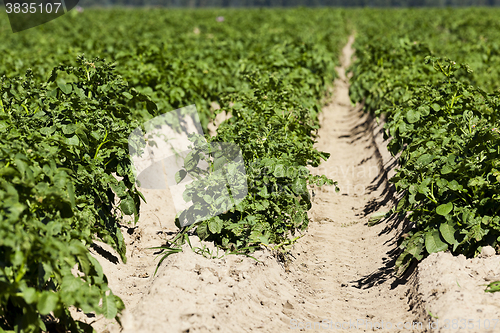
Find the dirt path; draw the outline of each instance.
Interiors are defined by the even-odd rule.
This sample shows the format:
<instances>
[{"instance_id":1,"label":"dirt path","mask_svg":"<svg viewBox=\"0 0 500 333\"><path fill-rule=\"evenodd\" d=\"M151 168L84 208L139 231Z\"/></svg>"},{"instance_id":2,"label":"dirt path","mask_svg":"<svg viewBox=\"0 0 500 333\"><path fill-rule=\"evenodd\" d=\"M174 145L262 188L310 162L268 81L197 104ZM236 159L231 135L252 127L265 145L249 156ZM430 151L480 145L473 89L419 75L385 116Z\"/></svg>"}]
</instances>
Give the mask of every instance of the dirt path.
<instances>
[{"instance_id":1,"label":"dirt path","mask_svg":"<svg viewBox=\"0 0 500 333\"><path fill-rule=\"evenodd\" d=\"M311 302L317 303L318 309L309 315L311 320L315 317L331 319L334 323L357 322L357 329L361 331L366 327L371 331L370 323L385 322L384 326L413 321L413 316L410 312L406 295L407 287L398 283L393 277L391 267L395 261L394 252L397 230L389 230L385 223L370 228L366 224L371 214L378 211L389 211L391 194L384 171L381 156L375 145L371 126L373 122L363 112L359 106L353 107L348 96L348 83L344 74L353 53L352 36L343 51L342 66L337 70L341 77L335 83L334 101L323 110L319 136L318 149L331 153L330 159L319 168L318 172L338 181L341 191L336 193L330 188L325 188L317 192L312 212L313 221L306 237L298 244L294 266L298 281L307 281L297 287L305 294L312 292Z\"/></svg>"},{"instance_id":2,"label":"dirt path","mask_svg":"<svg viewBox=\"0 0 500 333\"><path fill-rule=\"evenodd\" d=\"M108 277L111 289L124 300L127 308L122 319L124 330L100 318L87 318L87 322L95 321L94 326L98 332L148 332L282 332L297 331L303 328L307 331L372 331L373 324L393 325L391 332L404 331L393 328L398 323L410 322L414 317L408 306L408 287L395 281L392 272L397 231L388 222L369 228L366 223L373 212L387 210L391 196L381 156L374 143L372 120L358 107L352 107L348 95L348 84L344 74L353 53L351 37L343 52L342 66L337 69L341 77L335 82L334 100L324 108L319 135L318 149L332 153L330 159L315 171L338 181L341 192L335 193L331 187L316 190L309 229L294 247L289 265L280 264L270 251L258 251L255 255L259 262L249 258L236 256L207 259L192 252L187 246L183 252L169 257L153 277L156 264L151 247L158 246L159 238L174 230L164 219L172 213L172 208L162 203L166 193L149 194L152 201L157 200L158 207L145 206L147 210L136 228L124 230L128 247L129 262L125 266L117 260L113 263L96 254ZM202 246L193 236L193 246Z\"/></svg>"}]
</instances>

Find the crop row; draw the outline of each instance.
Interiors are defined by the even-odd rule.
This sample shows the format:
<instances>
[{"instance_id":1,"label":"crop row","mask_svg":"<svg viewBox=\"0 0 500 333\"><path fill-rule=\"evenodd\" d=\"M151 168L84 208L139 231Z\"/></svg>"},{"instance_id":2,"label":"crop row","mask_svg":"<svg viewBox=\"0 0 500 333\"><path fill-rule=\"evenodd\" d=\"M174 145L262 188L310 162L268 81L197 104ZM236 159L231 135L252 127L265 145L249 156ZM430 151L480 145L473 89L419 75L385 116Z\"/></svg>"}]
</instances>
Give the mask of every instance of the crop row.
<instances>
[{"instance_id":1,"label":"crop row","mask_svg":"<svg viewBox=\"0 0 500 333\"><path fill-rule=\"evenodd\" d=\"M411 262L420 260L431 253L448 250L455 254L476 255L486 244L497 248L500 238L500 135L498 77L489 76L498 69L486 67L490 63L498 63L497 44L484 38L470 39L484 33L495 34L484 30L483 22L491 19L493 14L472 17L465 11L450 12L450 16L440 15L425 19L422 11L402 11L387 20L382 12L370 13L372 20L359 21L360 32L357 44L356 60L351 69L353 73L350 95L353 101L364 102L367 109L385 120L385 136L390 139L388 147L392 154L398 156L399 168L391 180L403 197L392 211L407 217L410 225L404 238L399 241L403 251L395 264L402 273ZM450 46L442 43L445 39L455 41L460 38L462 44L458 50L449 50ZM374 22L384 24L375 34L370 28ZM470 62L471 66L445 58L451 56ZM463 54L463 49L471 52Z\"/></svg>"}]
</instances>

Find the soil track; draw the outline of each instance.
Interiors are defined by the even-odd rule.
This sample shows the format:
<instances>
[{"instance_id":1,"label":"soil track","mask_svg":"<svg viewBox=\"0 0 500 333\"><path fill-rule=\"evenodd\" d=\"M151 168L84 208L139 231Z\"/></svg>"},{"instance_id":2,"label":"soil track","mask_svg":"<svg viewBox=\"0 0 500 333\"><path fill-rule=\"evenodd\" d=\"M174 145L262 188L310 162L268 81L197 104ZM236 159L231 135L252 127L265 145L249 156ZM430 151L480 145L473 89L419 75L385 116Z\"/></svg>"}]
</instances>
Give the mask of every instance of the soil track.
<instances>
[{"instance_id":1,"label":"soil track","mask_svg":"<svg viewBox=\"0 0 500 333\"><path fill-rule=\"evenodd\" d=\"M395 259L396 237L399 231L387 222L371 227L366 224L372 213L389 210L392 203L393 194L387 182L386 170L392 160L387 157L385 165L373 137L373 121L368 114L363 113L361 106L352 106L348 94L348 81L344 74L353 54L352 36L343 51L341 68L337 68L340 78L335 81L334 100L323 109L319 136L318 149L331 153L331 158L315 171L338 181L341 190L338 194L325 187L318 191L312 211L313 220L307 235L296 247L297 255L293 267L299 281L308 281L296 286L306 295L313 292L311 302L318 304L318 309L312 312L308 319L328 318L349 327L352 322L357 322L356 331L372 331L372 324L385 322L393 324L411 322L414 317L410 312L407 299L408 287L395 280L392 269Z\"/></svg>"},{"instance_id":2,"label":"soil track","mask_svg":"<svg viewBox=\"0 0 500 333\"><path fill-rule=\"evenodd\" d=\"M309 229L294 247L288 262L278 261L274 253L266 250L255 252L254 259L237 256L208 259L193 253L186 244L184 251L165 260L154 277L156 263L152 247L161 245L161 239L173 234L176 228L173 224L174 210L168 200L169 192L144 191L149 204L141 206L141 219L136 228L122 227L127 243L128 263L124 266L106 245L94 246L93 253L102 265L112 290L123 299L127 308L122 316L123 330L115 323L80 313L80 318L92 324L98 332L154 333L167 332L269 332L275 333L299 331L357 331L423 332L419 329L394 327L414 320L429 321L427 311L432 310L433 314L453 315L461 305L464 315L476 310L471 298L490 304L489 308L477 306L483 317L498 315L499 295L487 294L478 298L473 295L481 293L479 279L487 275L490 280L500 275L500 259L496 256L490 257L487 265L483 262L474 263L464 258L454 258L447 254L434 255L422 262L409 281L395 279L392 268L398 253L396 241L402 231L397 221L385 220L371 228L366 225L372 213L388 211L395 196L386 179L393 173L394 161L385 150L379 126L360 106L351 106L348 94L348 81L344 74L353 53L352 36L343 51L342 64L337 70L341 77L335 81L333 99L323 110L317 148L332 154L330 159L313 171L338 181L341 190L338 194L330 187L316 188ZM458 277L472 286L461 304L456 297ZM459 275L454 275L453 267L457 267L459 260L464 267ZM203 247L193 235L191 239L193 246ZM448 273L436 271L436 267L446 267ZM455 302L452 308L445 306L451 298ZM384 329L375 329L376 325L383 325ZM469 280L476 273L476 280Z\"/></svg>"}]
</instances>

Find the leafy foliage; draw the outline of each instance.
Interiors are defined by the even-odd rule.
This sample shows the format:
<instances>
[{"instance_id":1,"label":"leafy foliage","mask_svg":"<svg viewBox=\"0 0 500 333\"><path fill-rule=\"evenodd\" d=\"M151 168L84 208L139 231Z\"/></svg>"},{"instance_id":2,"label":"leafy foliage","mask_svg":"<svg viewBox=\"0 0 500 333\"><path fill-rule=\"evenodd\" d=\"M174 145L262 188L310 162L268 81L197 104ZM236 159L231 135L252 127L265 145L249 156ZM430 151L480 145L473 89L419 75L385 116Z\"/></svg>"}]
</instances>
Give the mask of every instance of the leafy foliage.
<instances>
[{"instance_id":1,"label":"leafy foliage","mask_svg":"<svg viewBox=\"0 0 500 333\"><path fill-rule=\"evenodd\" d=\"M121 215L135 215L137 220L140 195L134 184L128 153L127 132L132 124L139 124L130 111L149 99L128 86L113 70L113 66L96 58L92 63L80 56L76 66L57 66L46 83L35 82L31 70L23 77L8 79L4 77L0 80L0 96L2 108L0 114L0 217L0 274L1 294L0 313L3 327L26 332L46 328L41 316L53 313L63 326L75 331L89 330L90 326L73 321L67 307L73 305L87 312L102 313L113 319L123 307L123 302L108 289L106 279L98 262L90 256L87 247L97 238L111 245L126 262L125 246L118 222ZM115 194L119 197L120 204L114 208ZM118 181L113 174L123 178Z\"/></svg>"},{"instance_id":2,"label":"leafy foliage","mask_svg":"<svg viewBox=\"0 0 500 333\"><path fill-rule=\"evenodd\" d=\"M420 260L430 253L448 250L455 254L476 255L483 245L496 246L500 240L500 218L498 214L500 206L500 189L498 163L500 156L498 107L500 92L488 93L470 83L480 81L469 66L444 58L436 57L432 48L398 33L388 33L387 37L369 41L367 37L358 39L358 58L352 69L354 75L350 93L353 100L362 101L378 116L384 115L386 136L391 138L388 147L393 155L398 155L399 169L391 180L403 196L394 211L408 217L412 227L407 236L399 242L403 251L395 264L402 273L414 259ZM427 27L419 32L430 46L443 37L427 38L436 27ZM479 29L480 25L469 22L469 31ZM467 50L476 47L476 42L464 45ZM423 24L412 21L408 24ZM473 51L471 57L477 56Z\"/></svg>"},{"instance_id":3,"label":"leafy foliage","mask_svg":"<svg viewBox=\"0 0 500 333\"><path fill-rule=\"evenodd\" d=\"M318 166L321 160L328 158L329 154L317 151L311 134L317 126L314 114L300 104L299 94L300 90L273 76L251 81L252 89L248 95L234 94L226 96L227 108L234 116L220 126L212 142L235 142L241 149L247 172L248 196L240 203L226 213L200 223L196 231L201 238L214 240L224 248L235 250L240 248L262 243L267 244L271 243L278 244L286 240L298 230L305 230L309 221L306 213L311 207L307 184L334 185L333 181L329 180L324 176L311 176L305 165ZM206 186L207 182L218 183L209 177L195 185L191 193L200 193ZM229 176L244 177L240 170L229 171ZM201 198L217 202L221 195L217 193L211 198ZM231 108L228 102L235 103Z\"/></svg>"}]
</instances>

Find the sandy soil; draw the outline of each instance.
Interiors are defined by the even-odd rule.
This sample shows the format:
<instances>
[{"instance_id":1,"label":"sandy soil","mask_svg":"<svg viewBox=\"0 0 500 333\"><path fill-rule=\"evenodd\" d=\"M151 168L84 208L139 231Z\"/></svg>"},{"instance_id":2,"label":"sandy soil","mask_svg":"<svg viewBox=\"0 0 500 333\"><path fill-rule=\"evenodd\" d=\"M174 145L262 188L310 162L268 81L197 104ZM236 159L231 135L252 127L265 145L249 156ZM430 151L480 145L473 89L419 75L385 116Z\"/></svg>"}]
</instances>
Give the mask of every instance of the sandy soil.
<instances>
[{"instance_id":1,"label":"sandy soil","mask_svg":"<svg viewBox=\"0 0 500 333\"><path fill-rule=\"evenodd\" d=\"M372 213L388 211L396 199L387 179L393 174L396 160L386 152L379 125L358 106L352 106L348 96L348 81L344 74L353 53L351 37L343 52L342 65L337 71L342 75L335 83L334 99L323 110L317 148L331 153L331 159L314 171L339 181L340 193L335 193L332 188L312 189L315 194L309 229L293 248L288 260L279 260L275 254L267 250L258 251L254 256L258 261L247 257L217 254L210 244L200 244L195 237L190 238L194 247L206 246L216 258L208 259L196 254L186 246L183 252L171 256L162 263L156 275L155 251L148 248L161 245L177 230L172 221L175 213L168 191L144 191L148 204L141 207L141 219L136 227L123 227L128 249L128 264L123 264L108 246L100 244L91 251L103 266L113 292L123 298L127 308L122 317L123 329L116 323L80 313L78 317L92 324L98 332L148 332L255 332L328 331L455 332L442 328L445 318L462 317L476 321L475 326L460 332L500 332L500 324L494 329L483 330L486 320L499 319L500 294L483 293L484 284L500 278L500 257L486 253L484 258L468 259L444 253L432 255L402 279L395 279L392 268L398 253L396 241L405 230L405 221L385 220L371 228L366 225ZM427 324L440 318L440 329L430 329ZM423 322L422 328L409 323Z\"/></svg>"}]
</instances>

